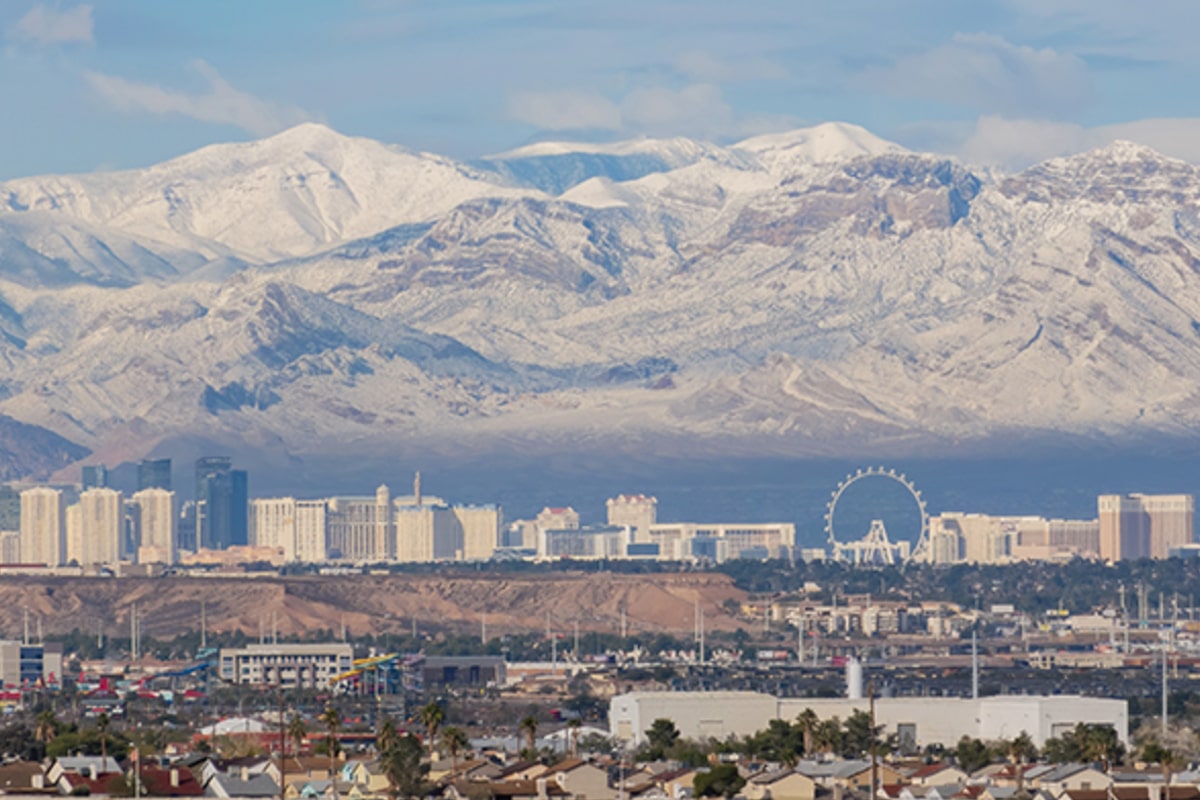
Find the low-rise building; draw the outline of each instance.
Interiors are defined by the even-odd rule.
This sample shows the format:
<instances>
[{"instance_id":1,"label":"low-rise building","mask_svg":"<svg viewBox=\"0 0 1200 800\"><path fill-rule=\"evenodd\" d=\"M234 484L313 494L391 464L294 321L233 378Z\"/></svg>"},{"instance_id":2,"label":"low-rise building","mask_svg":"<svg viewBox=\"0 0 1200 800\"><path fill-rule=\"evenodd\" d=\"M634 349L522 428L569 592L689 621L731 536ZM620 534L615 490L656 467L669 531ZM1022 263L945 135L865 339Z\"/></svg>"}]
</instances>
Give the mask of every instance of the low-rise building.
<instances>
[{"instance_id":1,"label":"low-rise building","mask_svg":"<svg viewBox=\"0 0 1200 800\"><path fill-rule=\"evenodd\" d=\"M330 679L352 670L353 648L348 642L327 644L254 644L241 648L222 648L220 652L220 677L224 680L239 684L278 686L285 688L319 688L328 687Z\"/></svg>"}]
</instances>

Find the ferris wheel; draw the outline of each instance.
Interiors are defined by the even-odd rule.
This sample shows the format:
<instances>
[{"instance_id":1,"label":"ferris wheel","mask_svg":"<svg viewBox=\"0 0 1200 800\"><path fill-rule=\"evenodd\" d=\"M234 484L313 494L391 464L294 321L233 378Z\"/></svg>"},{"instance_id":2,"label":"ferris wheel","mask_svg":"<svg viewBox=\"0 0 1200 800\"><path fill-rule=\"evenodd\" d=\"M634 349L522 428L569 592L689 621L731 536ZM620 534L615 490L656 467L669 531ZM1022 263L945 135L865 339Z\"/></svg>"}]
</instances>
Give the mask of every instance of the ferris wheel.
<instances>
[{"instance_id":1,"label":"ferris wheel","mask_svg":"<svg viewBox=\"0 0 1200 800\"><path fill-rule=\"evenodd\" d=\"M858 564L891 564L924 559L928 548L928 516L926 504L920 492L909 478L893 469L880 466L862 468L847 476L839 482L827 504L825 519L825 529L829 548L835 560L848 561ZM912 544L906 539L892 544L881 520L873 520L869 531L862 539L854 540L839 538L836 526L836 513L838 505L846 491L855 484L869 479L882 479L900 485L911 497L918 513L919 520Z\"/></svg>"}]
</instances>

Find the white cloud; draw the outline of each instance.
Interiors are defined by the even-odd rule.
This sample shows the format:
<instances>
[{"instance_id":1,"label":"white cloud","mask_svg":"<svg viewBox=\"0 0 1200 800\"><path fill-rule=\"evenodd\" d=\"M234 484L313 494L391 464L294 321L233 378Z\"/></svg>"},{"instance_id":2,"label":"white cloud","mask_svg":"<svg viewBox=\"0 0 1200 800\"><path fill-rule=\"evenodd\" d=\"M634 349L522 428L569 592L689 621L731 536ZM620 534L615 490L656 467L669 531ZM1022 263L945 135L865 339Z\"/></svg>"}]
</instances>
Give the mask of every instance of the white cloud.
<instances>
[{"instance_id":1,"label":"white cloud","mask_svg":"<svg viewBox=\"0 0 1200 800\"><path fill-rule=\"evenodd\" d=\"M780 65L762 58L752 58L733 61L721 60L704 50L690 50L679 54L674 58L672 65L675 71L691 80L706 83L721 83L741 81L772 80L782 80L788 77L787 71Z\"/></svg>"},{"instance_id":2,"label":"white cloud","mask_svg":"<svg viewBox=\"0 0 1200 800\"><path fill-rule=\"evenodd\" d=\"M92 4L83 4L64 10L38 3L17 21L9 33L11 39L26 41L41 45L49 45L79 43L89 44L94 42Z\"/></svg>"},{"instance_id":3,"label":"white cloud","mask_svg":"<svg viewBox=\"0 0 1200 800\"><path fill-rule=\"evenodd\" d=\"M626 135L679 136L718 140L734 138L797 127L801 120L789 115L770 115L739 117L726 101L720 87L707 83L696 83L677 89L662 87L639 87L630 91L618 102L597 94L568 91L522 92L511 97L508 108L510 117L545 131L610 131Z\"/></svg>"},{"instance_id":4,"label":"white cloud","mask_svg":"<svg viewBox=\"0 0 1200 800\"><path fill-rule=\"evenodd\" d=\"M719 88L711 84L694 84L678 90L663 88L642 88L631 91L621 104L622 117L626 127L636 132L654 135L675 135L682 134L705 137L716 137L728 132L734 127L734 116L731 108L725 101Z\"/></svg>"},{"instance_id":5,"label":"white cloud","mask_svg":"<svg viewBox=\"0 0 1200 800\"><path fill-rule=\"evenodd\" d=\"M212 66L201 60L195 60L191 66L208 84L206 91L190 93L94 72L85 72L85 78L90 86L114 108L125 111L141 111L163 115L177 114L206 122L232 125L256 135L267 135L311 119L302 109L279 105L234 88Z\"/></svg>"},{"instance_id":6,"label":"white cloud","mask_svg":"<svg viewBox=\"0 0 1200 800\"><path fill-rule=\"evenodd\" d=\"M1092 97L1092 83L1085 63L1077 56L1048 48L1040 49L1013 44L1001 37L989 34L960 34L955 35L950 42L917 55L901 59L889 68L872 68L860 77L862 86L879 86L896 95L919 97L979 109L987 113L1014 116L1031 115L1057 117L1085 107Z\"/></svg>"},{"instance_id":7,"label":"white cloud","mask_svg":"<svg viewBox=\"0 0 1200 800\"><path fill-rule=\"evenodd\" d=\"M1125 123L1087 128L1074 124L1042 120L1014 119L986 116L979 119L974 130L959 148L959 154L967 161L996 165L1009 169L1020 169L1044 159L1069 155L1104 146L1121 139L1130 140L1150 147L1166 155L1200 164L1200 118L1176 118L1146 119Z\"/></svg>"},{"instance_id":8,"label":"white cloud","mask_svg":"<svg viewBox=\"0 0 1200 800\"><path fill-rule=\"evenodd\" d=\"M601 95L567 90L563 91L522 92L511 96L509 103L509 115L514 119L546 131L581 130L617 130L621 128L621 111L615 103Z\"/></svg>"}]
</instances>

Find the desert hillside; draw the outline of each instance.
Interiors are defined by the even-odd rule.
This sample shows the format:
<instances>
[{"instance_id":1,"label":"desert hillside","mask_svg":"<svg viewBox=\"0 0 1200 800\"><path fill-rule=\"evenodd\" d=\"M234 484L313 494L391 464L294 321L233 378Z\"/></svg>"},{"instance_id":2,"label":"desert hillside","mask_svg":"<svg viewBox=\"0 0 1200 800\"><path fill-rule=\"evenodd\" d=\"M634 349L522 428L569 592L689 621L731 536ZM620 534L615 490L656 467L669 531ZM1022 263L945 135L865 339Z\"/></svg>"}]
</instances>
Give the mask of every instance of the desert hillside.
<instances>
[{"instance_id":1,"label":"desert hillside","mask_svg":"<svg viewBox=\"0 0 1200 800\"><path fill-rule=\"evenodd\" d=\"M137 603L144 635L166 638L199 626L201 602L204 606L210 631L241 630L254 636L274 618L281 636L319 629L338 630L343 623L354 634L408 631L415 616L422 630L477 631L484 612L492 635L543 630L548 613L564 629L577 621L581 630L617 631L621 610L625 608L629 632L647 631L689 634L693 629L695 603L699 599L709 629L733 629L737 625L722 607L726 600L745 596L726 575L706 573L627 575L607 573L556 573L550 574L454 576L434 575L238 578L5 578L0 581L0 633L10 637L20 635L26 607L32 621L40 617L46 634L96 630L101 620L110 636L128 632L131 605Z\"/></svg>"}]
</instances>

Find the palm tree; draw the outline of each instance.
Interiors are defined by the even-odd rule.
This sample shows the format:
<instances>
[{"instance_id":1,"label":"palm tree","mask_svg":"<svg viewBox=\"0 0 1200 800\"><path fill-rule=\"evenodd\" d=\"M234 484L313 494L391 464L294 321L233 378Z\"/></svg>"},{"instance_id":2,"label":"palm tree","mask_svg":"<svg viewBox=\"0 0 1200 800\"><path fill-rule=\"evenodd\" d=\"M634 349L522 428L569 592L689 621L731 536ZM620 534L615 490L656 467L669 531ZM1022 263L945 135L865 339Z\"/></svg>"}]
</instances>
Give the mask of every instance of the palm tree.
<instances>
[{"instance_id":1,"label":"palm tree","mask_svg":"<svg viewBox=\"0 0 1200 800\"><path fill-rule=\"evenodd\" d=\"M110 719L107 713L101 712L97 718L97 727L101 737L102 764L100 769L103 773L107 768L107 734L110 722Z\"/></svg>"},{"instance_id":2,"label":"palm tree","mask_svg":"<svg viewBox=\"0 0 1200 800\"><path fill-rule=\"evenodd\" d=\"M1016 773L1017 792L1021 793L1024 789L1024 767L1027 762L1037 758L1037 749L1028 733L1024 731L1005 744L1006 754Z\"/></svg>"},{"instance_id":3,"label":"palm tree","mask_svg":"<svg viewBox=\"0 0 1200 800\"><path fill-rule=\"evenodd\" d=\"M806 756L812 754L814 746L814 734L820 722L818 715L810 708L805 708L805 710L798 715L796 722L802 734L803 740L803 749Z\"/></svg>"},{"instance_id":4,"label":"palm tree","mask_svg":"<svg viewBox=\"0 0 1200 800\"><path fill-rule=\"evenodd\" d=\"M520 721L519 728L524 734L526 738L527 749L532 753L536 751L536 737L538 726L538 722L534 716L528 715Z\"/></svg>"},{"instance_id":5,"label":"palm tree","mask_svg":"<svg viewBox=\"0 0 1200 800\"><path fill-rule=\"evenodd\" d=\"M579 731L582 725L581 720L577 717L568 720L567 724L570 740L570 750L572 757L577 757L578 753L578 747Z\"/></svg>"},{"instance_id":6,"label":"palm tree","mask_svg":"<svg viewBox=\"0 0 1200 800\"><path fill-rule=\"evenodd\" d=\"M1146 761L1160 764L1163 776L1164 792L1163 796L1164 800L1170 800L1170 786L1172 771L1178 760L1172 751L1156 742L1151 742L1143 748L1142 756Z\"/></svg>"},{"instance_id":7,"label":"palm tree","mask_svg":"<svg viewBox=\"0 0 1200 800\"><path fill-rule=\"evenodd\" d=\"M330 705L321 715L320 720L327 730L327 744L329 759L329 777L332 781L335 776L335 760L339 750L339 741L337 737L337 733L341 725L341 718L339 712Z\"/></svg>"},{"instance_id":8,"label":"palm tree","mask_svg":"<svg viewBox=\"0 0 1200 800\"><path fill-rule=\"evenodd\" d=\"M453 726L448 726L442 729L439 742L441 748L450 754L452 765L452 774L457 775L457 762L459 754L469 746L469 741L464 731L460 728Z\"/></svg>"},{"instance_id":9,"label":"palm tree","mask_svg":"<svg viewBox=\"0 0 1200 800\"><path fill-rule=\"evenodd\" d=\"M435 702L430 702L421 708L419 712L419 717L422 724L425 727L428 739L428 745L432 754L438 731L445 718L445 712L443 708Z\"/></svg>"},{"instance_id":10,"label":"palm tree","mask_svg":"<svg viewBox=\"0 0 1200 800\"><path fill-rule=\"evenodd\" d=\"M47 710L39 714L36 719L37 723L35 731L35 739L41 744L44 749L53 741L57 734L59 724L52 710Z\"/></svg>"},{"instance_id":11,"label":"palm tree","mask_svg":"<svg viewBox=\"0 0 1200 800\"><path fill-rule=\"evenodd\" d=\"M376 735L376 750L381 755L390 751L397 745L398 733L394 721L389 717L385 718Z\"/></svg>"},{"instance_id":12,"label":"palm tree","mask_svg":"<svg viewBox=\"0 0 1200 800\"><path fill-rule=\"evenodd\" d=\"M289 723L287 729L287 734L294 744L296 757L301 754L307 731L306 725L299 714L294 714Z\"/></svg>"}]
</instances>

